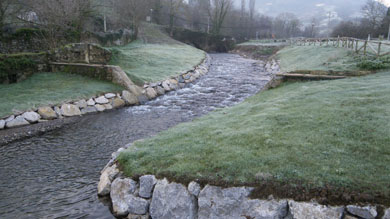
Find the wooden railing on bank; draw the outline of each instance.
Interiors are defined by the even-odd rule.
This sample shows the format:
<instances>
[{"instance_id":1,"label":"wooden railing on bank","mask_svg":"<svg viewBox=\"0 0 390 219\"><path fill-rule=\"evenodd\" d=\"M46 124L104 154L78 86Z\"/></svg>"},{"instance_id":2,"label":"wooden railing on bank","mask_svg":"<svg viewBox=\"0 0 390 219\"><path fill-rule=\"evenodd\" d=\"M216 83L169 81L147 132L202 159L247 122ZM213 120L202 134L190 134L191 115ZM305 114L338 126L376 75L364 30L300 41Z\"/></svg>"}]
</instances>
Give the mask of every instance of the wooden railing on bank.
<instances>
[{"instance_id":1,"label":"wooden railing on bank","mask_svg":"<svg viewBox=\"0 0 390 219\"><path fill-rule=\"evenodd\" d=\"M358 39L354 38L346 37L340 37L336 38L310 38L294 39L290 39L290 43L293 45L304 46L308 45L308 46L312 45L317 46L330 46L350 49L354 51L358 54L369 55L367 54L372 54L378 57L388 55L390 54L390 42L372 41Z\"/></svg>"}]
</instances>

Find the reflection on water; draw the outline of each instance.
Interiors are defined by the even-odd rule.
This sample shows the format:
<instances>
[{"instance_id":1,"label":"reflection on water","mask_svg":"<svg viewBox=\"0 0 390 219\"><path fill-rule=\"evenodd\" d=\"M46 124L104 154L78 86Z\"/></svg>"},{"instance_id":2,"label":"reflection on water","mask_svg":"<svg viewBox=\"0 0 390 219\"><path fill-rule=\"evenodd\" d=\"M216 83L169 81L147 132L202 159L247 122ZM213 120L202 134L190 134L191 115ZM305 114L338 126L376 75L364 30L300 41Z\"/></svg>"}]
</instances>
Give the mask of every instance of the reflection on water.
<instances>
[{"instance_id":1,"label":"reflection on water","mask_svg":"<svg viewBox=\"0 0 390 219\"><path fill-rule=\"evenodd\" d=\"M236 55L228 54L214 54L211 67L209 73L196 82L178 91L172 92L142 106L122 109L100 114L85 116L77 123L46 134L10 144L0 148L0 218L112 218L109 208L103 205L98 199L96 189L100 171L108 161L112 152L130 142L153 135L181 122L189 121L195 117L202 115L217 108L231 106L258 92L267 82L270 78L270 74L264 72L263 65L253 60L244 59Z\"/></svg>"}]
</instances>

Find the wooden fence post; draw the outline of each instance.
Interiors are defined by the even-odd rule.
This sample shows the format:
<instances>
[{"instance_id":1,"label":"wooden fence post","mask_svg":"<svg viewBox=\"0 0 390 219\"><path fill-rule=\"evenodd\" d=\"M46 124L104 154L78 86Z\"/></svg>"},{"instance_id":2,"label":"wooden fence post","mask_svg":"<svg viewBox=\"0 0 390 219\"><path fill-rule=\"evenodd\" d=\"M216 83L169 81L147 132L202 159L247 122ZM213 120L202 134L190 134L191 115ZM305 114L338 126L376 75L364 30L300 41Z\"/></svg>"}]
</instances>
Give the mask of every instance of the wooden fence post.
<instances>
[{"instance_id":1,"label":"wooden fence post","mask_svg":"<svg viewBox=\"0 0 390 219\"><path fill-rule=\"evenodd\" d=\"M364 44L364 55L366 56L367 49L367 45L368 41L366 40Z\"/></svg>"},{"instance_id":2,"label":"wooden fence post","mask_svg":"<svg viewBox=\"0 0 390 219\"><path fill-rule=\"evenodd\" d=\"M381 46L382 42L379 42L378 47L378 52L377 56L379 57L380 55Z\"/></svg>"}]
</instances>

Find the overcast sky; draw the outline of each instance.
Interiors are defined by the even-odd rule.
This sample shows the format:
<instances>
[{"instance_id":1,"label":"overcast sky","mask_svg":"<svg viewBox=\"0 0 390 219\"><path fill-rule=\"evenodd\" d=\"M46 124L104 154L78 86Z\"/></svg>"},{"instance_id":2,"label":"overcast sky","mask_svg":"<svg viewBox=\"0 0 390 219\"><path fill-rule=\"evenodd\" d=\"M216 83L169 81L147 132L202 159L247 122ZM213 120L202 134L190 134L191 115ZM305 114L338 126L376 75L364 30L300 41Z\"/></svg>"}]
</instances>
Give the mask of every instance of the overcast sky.
<instances>
[{"instance_id":1,"label":"overcast sky","mask_svg":"<svg viewBox=\"0 0 390 219\"><path fill-rule=\"evenodd\" d=\"M331 20L339 20L340 18L347 19L353 19L357 17L361 16L361 9L362 5L367 1L365 0L256 0L256 8L258 12L266 15L275 16L281 13L286 12L290 12L295 14L302 20L307 22L311 20L312 17L322 17L322 19L331 16ZM240 4L241 0L234 0L237 6L241 5ZM390 0L386 0L387 3L390 3Z\"/></svg>"}]
</instances>

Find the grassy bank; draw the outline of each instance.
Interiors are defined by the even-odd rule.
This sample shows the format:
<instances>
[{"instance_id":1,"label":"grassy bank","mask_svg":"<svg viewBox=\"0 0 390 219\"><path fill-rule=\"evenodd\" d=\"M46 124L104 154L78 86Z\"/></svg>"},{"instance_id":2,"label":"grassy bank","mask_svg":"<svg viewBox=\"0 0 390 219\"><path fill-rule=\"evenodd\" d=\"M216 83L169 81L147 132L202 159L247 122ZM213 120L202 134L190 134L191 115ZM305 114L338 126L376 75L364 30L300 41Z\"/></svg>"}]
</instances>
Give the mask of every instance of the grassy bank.
<instances>
[{"instance_id":1,"label":"grassy bank","mask_svg":"<svg viewBox=\"0 0 390 219\"><path fill-rule=\"evenodd\" d=\"M94 95L107 92L114 92L123 90L123 88L108 82L97 80L82 76L63 73L36 73L27 79L19 83L6 85L0 85L0 111L0 117L3 117L12 114L14 110L19 111L23 111L41 106L45 106L53 104L58 104L64 101L73 100L78 100L82 98L89 98Z\"/></svg>"},{"instance_id":2,"label":"grassy bank","mask_svg":"<svg viewBox=\"0 0 390 219\"><path fill-rule=\"evenodd\" d=\"M176 76L179 74L192 69L202 61L205 57L205 52L174 40L168 36L157 25L144 24L139 40L124 46L109 48L114 54L111 64L120 66L134 82L140 85L144 84L146 82L154 82L164 80L172 76Z\"/></svg>"},{"instance_id":3,"label":"grassy bank","mask_svg":"<svg viewBox=\"0 0 390 219\"><path fill-rule=\"evenodd\" d=\"M390 194L390 115L390 72L367 76L333 81L325 81L287 84L276 89L263 92L250 98L243 103L231 108L223 109L189 123L182 124L145 141L136 143L133 147L119 156L119 161L128 176L147 174L155 174L161 176L168 176L175 179L198 179L208 182L224 182L230 184L262 185L265 181L278 184L275 191L290 187L287 196L304 193L296 187L303 186L309 188L325 188L317 193L312 193L313 197L330 195L325 189L330 188L340 191L349 191L373 195L378 195L389 198ZM352 198L348 195L344 196L343 192L335 192L336 200Z\"/></svg>"},{"instance_id":4,"label":"grassy bank","mask_svg":"<svg viewBox=\"0 0 390 219\"><path fill-rule=\"evenodd\" d=\"M283 49L278 52L277 57L280 61L280 66L282 71L286 72L290 72L300 70L315 70L330 71L328 70L337 71L355 71L359 70L358 65L358 60L353 51L342 48L329 47L309 46L291 46Z\"/></svg>"}]
</instances>

